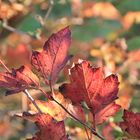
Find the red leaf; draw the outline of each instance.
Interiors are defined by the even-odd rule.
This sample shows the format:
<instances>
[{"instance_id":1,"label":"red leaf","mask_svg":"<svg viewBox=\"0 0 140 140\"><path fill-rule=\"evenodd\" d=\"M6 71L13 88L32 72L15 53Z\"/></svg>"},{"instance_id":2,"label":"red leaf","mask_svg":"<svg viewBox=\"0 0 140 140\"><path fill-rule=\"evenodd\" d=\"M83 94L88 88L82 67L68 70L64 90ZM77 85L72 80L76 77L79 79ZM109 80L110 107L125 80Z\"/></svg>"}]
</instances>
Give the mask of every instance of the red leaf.
<instances>
[{"instance_id":1,"label":"red leaf","mask_svg":"<svg viewBox=\"0 0 140 140\"><path fill-rule=\"evenodd\" d=\"M117 99L118 88L118 84L119 84L117 76L113 74L105 78L102 76L104 76L103 73L102 68L92 68L89 63L90 62L84 61L82 61L77 64L74 65L70 70L70 79L71 83L69 84L65 84L60 87L60 91L62 91L63 92L65 97L67 97L71 99L73 103L78 103L84 101L86 102L88 106L91 110L94 115L98 113L103 113L103 110L108 106L110 110L107 115L107 113L101 115L105 115L106 117L111 115L115 113L115 110L117 111L118 109L117 110L118 106L116 109L112 109L112 107L117 106L114 103L115 99ZM113 106L109 104L114 104ZM104 118L100 119L101 120Z\"/></svg>"},{"instance_id":2,"label":"red leaf","mask_svg":"<svg viewBox=\"0 0 140 140\"><path fill-rule=\"evenodd\" d=\"M18 69L12 69L12 72L11 73L7 72L1 72L0 75L0 87L3 87L10 90L8 92L7 90L7 95L14 93L16 93L22 91L27 88L28 88L32 86L36 86L38 85L38 81L39 81L35 74L33 74L31 70L26 66L22 66Z\"/></svg>"},{"instance_id":3,"label":"red leaf","mask_svg":"<svg viewBox=\"0 0 140 140\"><path fill-rule=\"evenodd\" d=\"M125 110L124 109L123 119L124 121L119 124L122 130L127 133L133 137L138 138L140 138L140 113L135 113Z\"/></svg>"},{"instance_id":4,"label":"red leaf","mask_svg":"<svg viewBox=\"0 0 140 140\"><path fill-rule=\"evenodd\" d=\"M24 119L28 119L28 120L30 119L35 122L39 129L39 130L36 134L31 140L68 140L68 139L65 133L66 133L65 130L64 122L63 121L57 122L48 114L37 114L33 115L28 113L23 113L23 117Z\"/></svg>"},{"instance_id":5,"label":"red leaf","mask_svg":"<svg viewBox=\"0 0 140 140\"><path fill-rule=\"evenodd\" d=\"M110 104L103 109L95 115L95 120L96 124L100 124L104 122L105 120L106 122L106 119L110 116L116 115L115 114L120 108L120 106L116 104L114 103L116 102L114 102Z\"/></svg>"},{"instance_id":6,"label":"red leaf","mask_svg":"<svg viewBox=\"0 0 140 140\"><path fill-rule=\"evenodd\" d=\"M112 133L113 129L112 124L110 123L106 124L102 129L102 133L105 139L108 140L114 140L113 133L112 135L113 131Z\"/></svg>"},{"instance_id":7,"label":"red leaf","mask_svg":"<svg viewBox=\"0 0 140 140\"><path fill-rule=\"evenodd\" d=\"M51 36L46 42L43 48L43 51L41 52L34 51L32 55L31 62L34 67L41 73L45 80L48 85L50 80L52 84L56 81L58 74L60 71L65 65L70 57L71 56L67 56L68 50L69 46L70 48L71 38L71 33L68 27L65 28L56 33L51 35Z\"/></svg>"}]
</instances>

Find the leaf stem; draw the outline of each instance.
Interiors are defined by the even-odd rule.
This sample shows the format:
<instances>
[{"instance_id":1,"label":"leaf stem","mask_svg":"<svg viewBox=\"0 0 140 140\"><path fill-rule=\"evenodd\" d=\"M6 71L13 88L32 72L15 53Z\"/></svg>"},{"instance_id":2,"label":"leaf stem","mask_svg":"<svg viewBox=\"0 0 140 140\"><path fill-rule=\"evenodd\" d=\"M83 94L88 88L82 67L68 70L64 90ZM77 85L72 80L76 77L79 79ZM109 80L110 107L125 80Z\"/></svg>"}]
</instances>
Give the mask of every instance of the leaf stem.
<instances>
[{"instance_id":1,"label":"leaf stem","mask_svg":"<svg viewBox=\"0 0 140 140\"><path fill-rule=\"evenodd\" d=\"M24 92L24 93L32 103L38 111L39 113L43 113L42 112L38 106L35 101L30 94L26 88L23 92Z\"/></svg>"}]
</instances>

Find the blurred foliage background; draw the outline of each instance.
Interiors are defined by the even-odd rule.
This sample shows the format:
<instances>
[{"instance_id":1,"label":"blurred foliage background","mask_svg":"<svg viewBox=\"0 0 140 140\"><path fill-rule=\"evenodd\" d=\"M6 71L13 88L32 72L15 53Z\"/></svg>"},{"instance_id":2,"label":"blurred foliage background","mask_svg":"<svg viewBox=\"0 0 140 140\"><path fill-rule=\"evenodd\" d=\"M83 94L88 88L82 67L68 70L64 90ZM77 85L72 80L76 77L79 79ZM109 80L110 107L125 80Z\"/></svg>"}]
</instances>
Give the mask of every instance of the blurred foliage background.
<instances>
[{"instance_id":1,"label":"blurred foliage background","mask_svg":"<svg viewBox=\"0 0 140 140\"><path fill-rule=\"evenodd\" d=\"M119 98L116 102L121 105L123 109L127 109L140 112L140 91L139 93L140 85L140 0L63 0L2 0L0 3L0 58L4 60L5 64L10 68L14 67L17 68L21 65L25 64L31 67L30 62L31 50L41 50L44 43L51 34L66 26L70 26L72 34L72 44L69 53L74 55L71 61L71 63L80 58L90 60L94 66L98 67L100 66L104 66L106 76L112 73L118 73L120 83ZM4 89L0 89L0 140L23 140L35 132L36 128L33 124L13 117L11 116L16 112L27 111L29 103L26 98L22 93L20 94L9 96L8 97L4 95ZM123 135L120 129L117 125L117 122L121 120L122 113L121 109L116 116L109 119L106 124L102 125L102 133L107 140L119 139ZM68 120L66 122L67 126L67 130L73 140L85 140L86 138L85 133L81 126L75 125L72 121ZM70 65L67 65L61 75L56 86L56 90L63 81L68 80L66 72ZM32 90L31 93L34 98L44 98L36 91ZM0 72L4 69L0 66ZM43 84L44 88L46 88Z\"/></svg>"}]
</instances>

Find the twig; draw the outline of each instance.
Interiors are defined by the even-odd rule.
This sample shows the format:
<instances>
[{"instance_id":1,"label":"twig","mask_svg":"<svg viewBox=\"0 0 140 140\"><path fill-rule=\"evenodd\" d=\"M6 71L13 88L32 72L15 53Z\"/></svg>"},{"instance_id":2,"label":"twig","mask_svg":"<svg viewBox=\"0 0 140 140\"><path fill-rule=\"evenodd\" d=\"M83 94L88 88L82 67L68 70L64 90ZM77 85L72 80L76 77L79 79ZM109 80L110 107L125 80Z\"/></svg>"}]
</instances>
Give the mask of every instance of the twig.
<instances>
[{"instance_id":1,"label":"twig","mask_svg":"<svg viewBox=\"0 0 140 140\"><path fill-rule=\"evenodd\" d=\"M94 128L92 128L85 123L80 120L77 118L72 114L60 103L56 100L50 95L51 96L51 100L52 100L56 103L63 109L64 109L65 113L66 112L73 118L78 122L87 128L95 135L102 140L104 140L104 138L97 133ZM52 88L51 82L51 80L49 85L50 85L51 94L53 95L54 93L53 86Z\"/></svg>"},{"instance_id":2,"label":"twig","mask_svg":"<svg viewBox=\"0 0 140 140\"><path fill-rule=\"evenodd\" d=\"M53 101L57 103L60 107L64 109L65 111L66 112L73 118L80 123L86 127L95 135L102 140L104 140L104 138L98 134L95 130L95 129L92 128L88 126L88 125L77 118L72 114L61 104L56 100L53 98Z\"/></svg>"},{"instance_id":3,"label":"twig","mask_svg":"<svg viewBox=\"0 0 140 140\"><path fill-rule=\"evenodd\" d=\"M31 36L29 33L25 32L24 32L13 27L9 25L8 24L7 20L3 20L2 25L2 27L8 30L9 31L14 32L21 35L25 34L26 35Z\"/></svg>"},{"instance_id":4,"label":"twig","mask_svg":"<svg viewBox=\"0 0 140 140\"><path fill-rule=\"evenodd\" d=\"M49 2L49 7L47 12L45 16L44 17L44 21L46 21L46 20L49 16L53 7L54 3L54 2L55 1L51 0Z\"/></svg>"},{"instance_id":5,"label":"twig","mask_svg":"<svg viewBox=\"0 0 140 140\"><path fill-rule=\"evenodd\" d=\"M38 106L35 101L30 94L26 88L24 91L23 91L28 98L32 103L38 111L39 113L43 113L42 112Z\"/></svg>"},{"instance_id":6,"label":"twig","mask_svg":"<svg viewBox=\"0 0 140 140\"><path fill-rule=\"evenodd\" d=\"M51 12L54 4L54 1L53 0L49 0L49 4L48 9L43 19L40 15L37 15L35 16L38 22L43 26L45 26L45 23Z\"/></svg>"},{"instance_id":7,"label":"twig","mask_svg":"<svg viewBox=\"0 0 140 140\"><path fill-rule=\"evenodd\" d=\"M84 126L84 127L88 140L91 140L90 136L89 136L87 128Z\"/></svg>"},{"instance_id":8,"label":"twig","mask_svg":"<svg viewBox=\"0 0 140 140\"><path fill-rule=\"evenodd\" d=\"M5 65L3 61L0 59L0 62L5 69L6 71L10 73L11 72L9 68Z\"/></svg>"}]
</instances>

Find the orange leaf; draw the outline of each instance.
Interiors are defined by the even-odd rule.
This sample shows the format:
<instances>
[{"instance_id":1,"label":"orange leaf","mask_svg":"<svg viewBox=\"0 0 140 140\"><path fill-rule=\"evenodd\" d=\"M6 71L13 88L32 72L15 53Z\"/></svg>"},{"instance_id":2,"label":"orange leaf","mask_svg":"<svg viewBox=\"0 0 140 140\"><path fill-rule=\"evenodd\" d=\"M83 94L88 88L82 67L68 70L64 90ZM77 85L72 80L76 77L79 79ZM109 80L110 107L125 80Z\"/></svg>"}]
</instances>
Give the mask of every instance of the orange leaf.
<instances>
[{"instance_id":1,"label":"orange leaf","mask_svg":"<svg viewBox=\"0 0 140 140\"><path fill-rule=\"evenodd\" d=\"M119 12L111 3L107 2L96 2L98 3L92 2L88 2L84 4L83 9L84 9L83 12L83 16L86 17L100 17L104 19L117 20L121 19L120 18L120 14ZM109 13L111 14L108 14Z\"/></svg>"},{"instance_id":2,"label":"orange leaf","mask_svg":"<svg viewBox=\"0 0 140 140\"><path fill-rule=\"evenodd\" d=\"M53 101L52 100L44 101L37 100L35 101L38 106L42 111L43 113L47 113L51 115L52 117L58 121L62 121L63 120L67 117L69 117L69 115L57 104ZM83 121L85 121L85 117L84 112L81 106L79 105L72 105L72 102L71 104L70 100L64 98L62 94L58 93L55 93L55 100L56 100L64 106L65 106L65 108L77 118ZM31 105L30 103L30 107L32 111L38 112L32 103Z\"/></svg>"}]
</instances>

